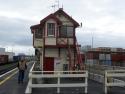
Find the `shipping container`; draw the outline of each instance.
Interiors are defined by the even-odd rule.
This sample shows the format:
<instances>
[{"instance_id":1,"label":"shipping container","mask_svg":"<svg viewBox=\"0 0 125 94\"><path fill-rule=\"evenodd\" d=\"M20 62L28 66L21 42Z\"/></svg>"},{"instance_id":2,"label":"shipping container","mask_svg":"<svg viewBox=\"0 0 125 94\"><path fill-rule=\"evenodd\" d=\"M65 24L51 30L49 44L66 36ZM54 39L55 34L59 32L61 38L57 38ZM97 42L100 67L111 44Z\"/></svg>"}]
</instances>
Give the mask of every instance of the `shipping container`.
<instances>
[{"instance_id":1,"label":"shipping container","mask_svg":"<svg viewBox=\"0 0 125 94\"><path fill-rule=\"evenodd\" d=\"M85 54L81 54L82 61L84 62L85 60Z\"/></svg>"},{"instance_id":2,"label":"shipping container","mask_svg":"<svg viewBox=\"0 0 125 94\"><path fill-rule=\"evenodd\" d=\"M107 60L111 60L111 55L109 54L105 54L106 61Z\"/></svg>"},{"instance_id":3,"label":"shipping container","mask_svg":"<svg viewBox=\"0 0 125 94\"><path fill-rule=\"evenodd\" d=\"M116 52L117 50L117 48L111 48L112 53L113 52Z\"/></svg>"},{"instance_id":4,"label":"shipping container","mask_svg":"<svg viewBox=\"0 0 125 94\"><path fill-rule=\"evenodd\" d=\"M124 50L121 48L116 48L118 52L122 52Z\"/></svg>"},{"instance_id":5,"label":"shipping container","mask_svg":"<svg viewBox=\"0 0 125 94\"><path fill-rule=\"evenodd\" d=\"M94 64L98 64L100 62L98 60L94 59L87 59L87 60L86 64L93 65Z\"/></svg>"},{"instance_id":6,"label":"shipping container","mask_svg":"<svg viewBox=\"0 0 125 94\"><path fill-rule=\"evenodd\" d=\"M7 63L8 61L8 55L0 55L0 63Z\"/></svg>"},{"instance_id":7,"label":"shipping container","mask_svg":"<svg viewBox=\"0 0 125 94\"><path fill-rule=\"evenodd\" d=\"M124 63L119 61L120 62L116 61L112 61L112 66L123 66Z\"/></svg>"},{"instance_id":8,"label":"shipping container","mask_svg":"<svg viewBox=\"0 0 125 94\"><path fill-rule=\"evenodd\" d=\"M111 60L115 62L118 62L122 61L122 54L118 53L112 53L111 56Z\"/></svg>"},{"instance_id":9,"label":"shipping container","mask_svg":"<svg viewBox=\"0 0 125 94\"><path fill-rule=\"evenodd\" d=\"M112 65L112 61L110 60L106 60L105 63L105 65L111 66Z\"/></svg>"},{"instance_id":10,"label":"shipping container","mask_svg":"<svg viewBox=\"0 0 125 94\"><path fill-rule=\"evenodd\" d=\"M88 52L87 55L87 59L99 59L99 53L97 52Z\"/></svg>"},{"instance_id":11,"label":"shipping container","mask_svg":"<svg viewBox=\"0 0 125 94\"><path fill-rule=\"evenodd\" d=\"M13 60L14 62L18 62L19 60L19 56L13 56Z\"/></svg>"},{"instance_id":12,"label":"shipping container","mask_svg":"<svg viewBox=\"0 0 125 94\"><path fill-rule=\"evenodd\" d=\"M105 54L99 54L99 60L106 60Z\"/></svg>"},{"instance_id":13,"label":"shipping container","mask_svg":"<svg viewBox=\"0 0 125 94\"><path fill-rule=\"evenodd\" d=\"M122 54L122 61L125 62L125 54Z\"/></svg>"},{"instance_id":14,"label":"shipping container","mask_svg":"<svg viewBox=\"0 0 125 94\"><path fill-rule=\"evenodd\" d=\"M98 48L100 51L109 52L111 51L111 48L109 47L100 47Z\"/></svg>"}]
</instances>

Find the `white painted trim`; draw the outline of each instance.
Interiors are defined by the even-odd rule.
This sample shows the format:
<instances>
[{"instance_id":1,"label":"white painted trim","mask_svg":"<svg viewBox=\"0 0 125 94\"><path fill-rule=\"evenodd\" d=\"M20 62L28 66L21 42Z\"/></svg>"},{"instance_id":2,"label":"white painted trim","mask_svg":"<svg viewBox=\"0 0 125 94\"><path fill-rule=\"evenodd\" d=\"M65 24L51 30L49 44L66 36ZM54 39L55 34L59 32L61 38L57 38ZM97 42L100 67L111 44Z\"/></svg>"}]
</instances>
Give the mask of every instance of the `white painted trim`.
<instances>
[{"instance_id":1,"label":"white painted trim","mask_svg":"<svg viewBox=\"0 0 125 94\"><path fill-rule=\"evenodd\" d=\"M0 78L16 70L18 69L16 68L13 69L1 75L0 74Z\"/></svg>"},{"instance_id":2,"label":"white painted trim","mask_svg":"<svg viewBox=\"0 0 125 94\"><path fill-rule=\"evenodd\" d=\"M41 88L56 87L57 89L57 93L60 93L60 87L84 87L85 89L85 93L87 93L88 85L88 71L33 71L34 65L36 63L34 63L30 71L29 76L29 80L25 93L26 94L32 93L32 88ZM57 81L57 83L55 84L43 84L45 83L39 84L41 83L36 84L32 83L32 79L35 78L42 78L40 79L45 78L58 78ZM85 82L73 83L60 83L60 79L63 78L77 78L75 77L80 78L78 77L85 78ZM53 74L44 74L47 73L51 73L49 72L53 72ZM69 73L67 74L62 74L64 73Z\"/></svg>"}]
</instances>

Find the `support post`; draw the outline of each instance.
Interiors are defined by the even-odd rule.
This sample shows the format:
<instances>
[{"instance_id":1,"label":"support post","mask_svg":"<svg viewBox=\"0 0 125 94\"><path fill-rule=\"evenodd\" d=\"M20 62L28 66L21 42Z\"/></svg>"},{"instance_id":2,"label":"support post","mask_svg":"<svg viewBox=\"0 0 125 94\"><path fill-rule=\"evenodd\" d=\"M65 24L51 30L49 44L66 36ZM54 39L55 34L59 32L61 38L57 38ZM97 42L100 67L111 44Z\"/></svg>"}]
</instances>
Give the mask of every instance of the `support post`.
<instances>
[{"instance_id":1,"label":"support post","mask_svg":"<svg viewBox=\"0 0 125 94\"><path fill-rule=\"evenodd\" d=\"M58 71L58 86L60 85L60 73ZM58 87L57 88L57 93L59 94L60 92L60 87Z\"/></svg>"},{"instance_id":2,"label":"support post","mask_svg":"<svg viewBox=\"0 0 125 94\"><path fill-rule=\"evenodd\" d=\"M88 77L85 77L85 85L86 83L85 90L85 94L87 94L88 84Z\"/></svg>"},{"instance_id":3,"label":"support post","mask_svg":"<svg viewBox=\"0 0 125 94\"><path fill-rule=\"evenodd\" d=\"M104 90L105 94L107 94L107 71L105 71L105 77L104 81L105 79Z\"/></svg>"},{"instance_id":4,"label":"support post","mask_svg":"<svg viewBox=\"0 0 125 94\"><path fill-rule=\"evenodd\" d=\"M29 81L26 89L25 94L31 94L32 92L32 86L31 88L32 84L32 80L31 76L32 74L30 72L29 77Z\"/></svg>"}]
</instances>

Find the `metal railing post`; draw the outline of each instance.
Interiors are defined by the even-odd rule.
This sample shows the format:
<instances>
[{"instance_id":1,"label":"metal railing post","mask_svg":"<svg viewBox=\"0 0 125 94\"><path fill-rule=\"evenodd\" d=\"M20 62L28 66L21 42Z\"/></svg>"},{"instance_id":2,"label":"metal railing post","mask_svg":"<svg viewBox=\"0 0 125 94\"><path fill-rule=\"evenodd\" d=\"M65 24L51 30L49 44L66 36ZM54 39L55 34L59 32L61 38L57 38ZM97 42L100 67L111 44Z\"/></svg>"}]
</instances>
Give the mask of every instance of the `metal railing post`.
<instances>
[{"instance_id":1,"label":"metal railing post","mask_svg":"<svg viewBox=\"0 0 125 94\"><path fill-rule=\"evenodd\" d=\"M58 74L58 82L57 93L59 94L60 92L60 86L59 88L60 82L60 72L58 72L57 76Z\"/></svg>"},{"instance_id":2,"label":"metal railing post","mask_svg":"<svg viewBox=\"0 0 125 94\"><path fill-rule=\"evenodd\" d=\"M105 79L104 86L104 90L105 94L107 94L107 71L105 71L105 77L104 81Z\"/></svg>"},{"instance_id":3,"label":"metal railing post","mask_svg":"<svg viewBox=\"0 0 125 94\"><path fill-rule=\"evenodd\" d=\"M88 86L88 71L86 71L86 75L87 75L85 78L85 83L86 85L85 90L85 94L87 94Z\"/></svg>"}]
</instances>

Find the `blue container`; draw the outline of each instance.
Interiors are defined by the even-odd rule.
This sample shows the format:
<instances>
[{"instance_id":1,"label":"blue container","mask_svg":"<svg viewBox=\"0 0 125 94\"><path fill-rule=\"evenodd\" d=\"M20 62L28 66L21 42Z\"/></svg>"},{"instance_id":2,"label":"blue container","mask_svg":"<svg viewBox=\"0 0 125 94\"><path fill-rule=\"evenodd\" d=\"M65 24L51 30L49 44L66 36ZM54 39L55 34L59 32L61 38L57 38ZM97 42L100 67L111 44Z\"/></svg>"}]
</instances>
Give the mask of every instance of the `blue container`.
<instances>
[{"instance_id":1,"label":"blue container","mask_svg":"<svg viewBox=\"0 0 125 94\"><path fill-rule=\"evenodd\" d=\"M111 60L106 60L105 63L105 65L107 65L111 66L111 62L112 64Z\"/></svg>"},{"instance_id":2,"label":"blue container","mask_svg":"<svg viewBox=\"0 0 125 94\"><path fill-rule=\"evenodd\" d=\"M13 56L13 60L14 62L18 62L19 60L19 56Z\"/></svg>"}]
</instances>

